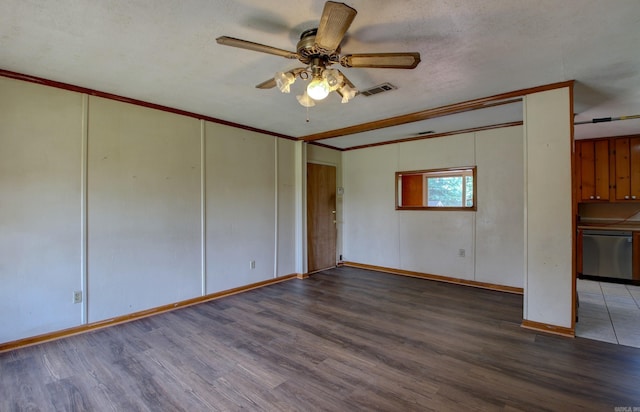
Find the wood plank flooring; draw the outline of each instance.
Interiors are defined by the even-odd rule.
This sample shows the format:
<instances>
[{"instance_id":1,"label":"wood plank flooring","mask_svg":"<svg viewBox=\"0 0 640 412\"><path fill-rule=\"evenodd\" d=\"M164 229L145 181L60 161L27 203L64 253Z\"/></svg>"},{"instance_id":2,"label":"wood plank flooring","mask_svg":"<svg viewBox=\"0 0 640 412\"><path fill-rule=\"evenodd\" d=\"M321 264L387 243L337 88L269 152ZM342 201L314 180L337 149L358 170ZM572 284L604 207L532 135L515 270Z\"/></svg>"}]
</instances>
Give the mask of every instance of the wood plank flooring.
<instances>
[{"instance_id":1,"label":"wood plank flooring","mask_svg":"<svg viewBox=\"0 0 640 412\"><path fill-rule=\"evenodd\" d=\"M640 349L588 340L543 335L521 328L522 296L351 268L338 268L318 273L303 281L297 279L121 325L23 349L0 354L0 411L215 411L219 410L318 411L376 410L380 411L541 410L563 411L574 410L614 411L614 407L640 407Z\"/></svg>"}]
</instances>

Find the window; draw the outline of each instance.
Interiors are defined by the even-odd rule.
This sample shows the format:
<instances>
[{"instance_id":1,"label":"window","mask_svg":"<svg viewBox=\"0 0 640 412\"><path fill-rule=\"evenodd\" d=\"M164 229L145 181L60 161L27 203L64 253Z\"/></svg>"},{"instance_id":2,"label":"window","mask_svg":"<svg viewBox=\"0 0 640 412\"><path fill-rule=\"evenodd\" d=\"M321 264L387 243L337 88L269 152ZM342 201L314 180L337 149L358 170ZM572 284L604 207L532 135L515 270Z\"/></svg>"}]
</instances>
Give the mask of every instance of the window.
<instances>
[{"instance_id":1,"label":"window","mask_svg":"<svg viewBox=\"0 0 640 412\"><path fill-rule=\"evenodd\" d=\"M420 210L424 209L433 210L476 210L476 167L457 168L416 171L396 172L396 209Z\"/></svg>"}]
</instances>

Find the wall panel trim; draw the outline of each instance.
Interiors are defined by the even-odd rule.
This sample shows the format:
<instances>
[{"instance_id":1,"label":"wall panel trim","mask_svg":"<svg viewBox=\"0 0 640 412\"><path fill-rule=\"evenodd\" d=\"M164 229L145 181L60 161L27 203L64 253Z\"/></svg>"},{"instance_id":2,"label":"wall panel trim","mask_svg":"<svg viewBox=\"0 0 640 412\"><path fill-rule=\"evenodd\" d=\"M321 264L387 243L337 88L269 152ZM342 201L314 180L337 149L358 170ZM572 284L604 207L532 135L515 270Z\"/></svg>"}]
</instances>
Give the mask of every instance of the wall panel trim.
<instances>
[{"instance_id":1,"label":"wall panel trim","mask_svg":"<svg viewBox=\"0 0 640 412\"><path fill-rule=\"evenodd\" d=\"M202 296L205 296L207 292L206 261L206 221L207 223L206 216L206 127L205 120L200 119L200 131L201 179L200 208L201 206L201 292Z\"/></svg>"},{"instance_id":2,"label":"wall panel trim","mask_svg":"<svg viewBox=\"0 0 640 412\"><path fill-rule=\"evenodd\" d=\"M275 181L274 190L274 258L273 277L276 278L278 273L279 241L279 195L280 191L279 172L279 147L277 139L275 139L274 144L274 183Z\"/></svg>"},{"instance_id":3,"label":"wall panel trim","mask_svg":"<svg viewBox=\"0 0 640 412\"><path fill-rule=\"evenodd\" d=\"M88 210L88 155L89 101L88 95L84 94L82 97L82 116L81 147L80 194L81 200L80 209L81 231L80 254L80 271L81 275L80 284L80 289L82 293L81 324L88 324L88 311L89 307L88 302Z\"/></svg>"}]
</instances>

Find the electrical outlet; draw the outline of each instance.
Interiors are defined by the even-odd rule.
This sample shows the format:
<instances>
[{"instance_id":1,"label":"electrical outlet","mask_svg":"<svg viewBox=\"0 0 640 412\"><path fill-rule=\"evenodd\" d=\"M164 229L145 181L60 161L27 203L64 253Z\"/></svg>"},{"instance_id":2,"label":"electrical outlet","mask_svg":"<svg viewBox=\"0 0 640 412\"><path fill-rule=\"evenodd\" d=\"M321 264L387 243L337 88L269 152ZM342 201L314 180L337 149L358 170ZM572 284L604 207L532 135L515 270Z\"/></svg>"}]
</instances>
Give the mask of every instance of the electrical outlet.
<instances>
[{"instance_id":1,"label":"electrical outlet","mask_svg":"<svg viewBox=\"0 0 640 412\"><path fill-rule=\"evenodd\" d=\"M466 255L466 250L464 249L459 249L459 251L458 256L461 257L465 257Z\"/></svg>"},{"instance_id":2,"label":"electrical outlet","mask_svg":"<svg viewBox=\"0 0 640 412\"><path fill-rule=\"evenodd\" d=\"M250 269L255 269L256 265L256 264L255 260L251 260L250 263Z\"/></svg>"},{"instance_id":3,"label":"electrical outlet","mask_svg":"<svg viewBox=\"0 0 640 412\"><path fill-rule=\"evenodd\" d=\"M82 291L74 291L73 296L73 302L74 304L81 303L82 301Z\"/></svg>"}]
</instances>

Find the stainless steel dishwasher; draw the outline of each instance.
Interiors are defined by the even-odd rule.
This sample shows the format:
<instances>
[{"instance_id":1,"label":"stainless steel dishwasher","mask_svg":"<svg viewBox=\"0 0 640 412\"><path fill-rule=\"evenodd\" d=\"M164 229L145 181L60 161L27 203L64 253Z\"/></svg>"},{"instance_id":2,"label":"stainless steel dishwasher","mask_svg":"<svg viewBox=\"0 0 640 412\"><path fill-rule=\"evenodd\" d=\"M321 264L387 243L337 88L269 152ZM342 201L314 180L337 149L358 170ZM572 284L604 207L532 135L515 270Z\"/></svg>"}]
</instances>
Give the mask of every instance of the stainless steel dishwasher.
<instances>
[{"instance_id":1,"label":"stainless steel dishwasher","mask_svg":"<svg viewBox=\"0 0 640 412\"><path fill-rule=\"evenodd\" d=\"M583 230L583 275L609 278L624 279L632 280L632 232L628 231L604 230Z\"/></svg>"}]
</instances>

